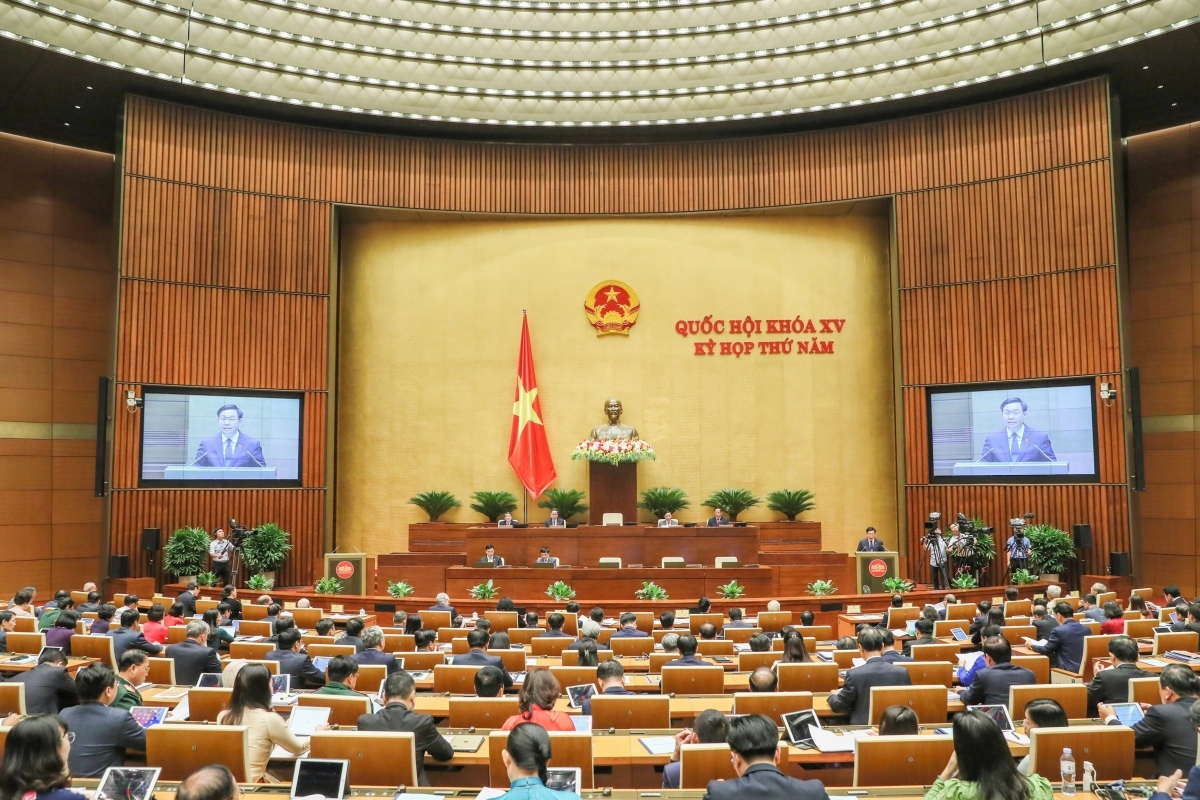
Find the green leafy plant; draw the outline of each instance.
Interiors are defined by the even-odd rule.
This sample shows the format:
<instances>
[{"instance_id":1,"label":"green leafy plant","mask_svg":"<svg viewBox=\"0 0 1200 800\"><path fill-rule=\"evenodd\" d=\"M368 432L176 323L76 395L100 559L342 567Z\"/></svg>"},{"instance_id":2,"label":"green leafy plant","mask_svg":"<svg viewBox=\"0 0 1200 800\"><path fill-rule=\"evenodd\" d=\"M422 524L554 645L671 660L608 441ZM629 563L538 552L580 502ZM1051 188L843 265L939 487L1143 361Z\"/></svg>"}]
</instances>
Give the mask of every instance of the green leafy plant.
<instances>
[{"instance_id":1,"label":"green leafy plant","mask_svg":"<svg viewBox=\"0 0 1200 800\"><path fill-rule=\"evenodd\" d=\"M218 578L216 574L212 572L202 572L197 575L196 578L198 584L203 587L210 587L217 586Z\"/></svg>"},{"instance_id":2,"label":"green leafy plant","mask_svg":"<svg viewBox=\"0 0 1200 800\"><path fill-rule=\"evenodd\" d=\"M196 576L206 565L211 539L205 529L197 527L186 527L175 530L164 549L163 564L165 571L176 576Z\"/></svg>"},{"instance_id":3,"label":"green leafy plant","mask_svg":"<svg viewBox=\"0 0 1200 800\"><path fill-rule=\"evenodd\" d=\"M493 580L489 579L486 583L482 583L468 589L468 593L473 599L482 600L486 600L495 599L499 593L499 588L494 585Z\"/></svg>"},{"instance_id":4,"label":"green leafy plant","mask_svg":"<svg viewBox=\"0 0 1200 800\"><path fill-rule=\"evenodd\" d=\"M516 510L518 506L516 496L509 491L478 491L471 496L476 502L470 505L471 509L487 517L490 522L495 522L506 513L510 513Z\"/></svg>"},{"instance_id":5,"label":"green leafy plant","mask_svg":"<svg viewBox=\"0 0 1200 800\"><path fill-rule=\"evenodd\" d=\"M961 589L970 589L978 587L978 582L974 576L968 570L964 570L957 573L952 580L951 584L954 588Z\"/></svg>"},{"instance_id":6,"label":"green leafy plant","mask_svg":"<svg viewBox=\"0 0 1200 800\"><path fill-rule=\"evenodd\" d=\"M768 509L785 515L787 521L794 521L798 515L815 508L814 493L808 490L784 490L776 490L767 495Z\"/></svg>"},{"instance_id":7,"label":"green leafy plant","mask_svg":"<svg viewBox=\"0 0 1200 800\"><path fill-rule=\"evenodd\" d=\"M400 598L407 597L413 594L415 590L413 586L406 581L397 582L388 580L387 585L387 594L394 598Z\"/></svg>"},{"instance_id":8,"label":"green leafy plant","mask_svg":"<svg viewBox=\"0 0 1200 800\"><path fill-rule=\"evenodd\" d=\"M266 576L260 573L254 575L246 581L247 588L256 591L268 591L272 589L275 581L266 577Z\"/></svg>"},{"instance_id":9,"label":"green leafy plant","mask_svg":"<svg viewBox=\"0 0 1200 800\"><path fill-rule=\"evenodd\" d=\"M882 580L882 585L885 591L894 594L903 594L911 591L915 588L915 584L911 581L907 579L896 577L889 577Z\"/></svg>"},{"instance_id":10,"label":"green leafy plant","mask_svg":"<svg viewBox=\"0 0 1200 800\"><path fill-rule=\"evenodd\" d=\"M342 583L335 577L330 576L319 578L314 585L314 589L317 594L329 595L334 594L340 594L342 590Z\"/></svg>"},{"instance_id":11,"label":"green leafy plant","mask_svg":"<svg viewBox=\"0 0 1200 800\"><path fill-rule=\"evenodd\" d=\"M1031 573L1027 570L1022 568L1014 571L1012 577L1013 582L1018 585L1023 585L1035 582L1039 576Z\"/></svg>"},{"instance_id":12,"label":"green leafy plant","mask_svg":"<svg viewBox=\"0 0 1200 800\"><path fill-rule=\"evenodd\" d=\"M544 499L538 503L538 507L546 509L557 509L561 518L568 519L576 515L585 513L588 509L587 505L582 503L586 492L572 489L549 489L543 495Z\"/></svg>"},{"instance_id":13,"label":"green leafy plant","mask_svg":"<svg viewBox=\"0 0 1200 800\"><path fill-rule=\"evenodd\" d=\"M429 491L418 494L411 498L409 502L421 508L428 516L430 522L437 522L440 517L454 508L461 507L461 502L449 491Z\"/></svg>"},{"instance_id":14,"label":"green leafy plant","mask_svg":"<svg viewBox=\"0 0 1200 800\"><path fill-rule=\"evenodd\" d=\"M737 599L744 595L746 587L737 583L736 578L727 584L717 586L717 590L723 599Z\"/></svg>"},{"instance_id":15,"label":"green leafy plant","mask_svg":"<svg viewBox=\"0 0 1200 800\"><path fill-rule=\"evenodd\" d=\"M644 581L641 589L635 591L635 598L643 600L655 600L659 601L669 599L669 595L664 588L650 581Z\"/></svg>"},{"instance_id":16,"label":"green leafy plant","mask_svg":"<svg viewBox=\"0 0 1200 800\"><path fill-rule=\"evenodd\" d=\"M552 599L564 602L572 599L577 595L571 586L562 581L556 581L547 587L545 594Z\"/></svg>"},{"instance_id":17,"label":"green leafy plant","mask_svg":"<svg viewBox=\"0 0 1200 800\"><path fill-rule=\"evenodd\" d=\"M837 587L833 585L833 581L819 580L821 581L814 581L808 585L808 594L814 594L818 597L822 597L833 594L837 591Z\"/></svg>"},{"instance_id":18,"label":"green leafy plant","mask_svg":"<svg viewBox=\"0 0 1200 800\"><path fill-rule=\"evenodd\" d=\"M1026 526L1024 533L1030 540L1031 547L1030 568L1041 574L1053 573L1060 574L1065 572L1068 566L1076 557L1074 542L1069 534L1049 524L1036 524Z\"/></svg>"},{"instance_id":19,"label":"green leafy plant","mask_svg":"<svg viewBox=\"0 0 1200 800\"><path fill-rule=\"evenodd\" d=\"M255 573L275 571L281 565L292 548L289 542L290 534L284 531L276 523L266 523L250 533L243 542L241 553L248 570Z\"/></svg>"},{"instance_id":20,"label":"green leafy plant","mask_svg":"<svg viewBox=\"0 0 1200 800\"><path fill-rule=\"evenodd\" d=\"M659 519L663 519L666 513L677 514L679 510L689 507L690 503L687 495L682 489L664 486L647 489L642 494L642 502L638 503L637 507L650 511Z\"/></svg>"},{"instance_id":21,"label":"green leafy plant","mask_svg":"<svg viewBox=\"0 0 1200 800\"><path fill-rule=\"evenodd\" d=\"M761 500L746 489L722 489L713 493L702 505L708 507L715 508L719 507L727 514L730 520L736 521L739 514L749 508L760 504Z\"/></svg>"}]
</instances>

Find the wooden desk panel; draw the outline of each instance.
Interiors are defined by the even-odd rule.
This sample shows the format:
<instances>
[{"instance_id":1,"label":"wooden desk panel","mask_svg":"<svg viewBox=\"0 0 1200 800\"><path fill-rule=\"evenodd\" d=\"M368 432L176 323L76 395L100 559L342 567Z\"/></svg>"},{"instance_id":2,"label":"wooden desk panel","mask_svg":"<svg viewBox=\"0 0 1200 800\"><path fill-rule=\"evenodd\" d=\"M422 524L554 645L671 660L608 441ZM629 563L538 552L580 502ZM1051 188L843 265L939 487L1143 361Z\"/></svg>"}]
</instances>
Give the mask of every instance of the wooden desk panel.
<instances>
[{"instance_id":1,"label":"wooden desk panel","mask_svg":"<svg viewBox=\"0 0 1200 800\"><path fill-rule=\"evenodd\" d=\"M634 593L641 588L644 581L650 580L663 587L674 600L675 607L688 605L701 595L718 596L717 587L735 579L746 588L746 594L752 596L773 596L774 571L766 567L745 567L719 570L714 568L696 569L680 568L598 569L579 568L539 569L524 567L507 567L496 569L465 567L451 567L446 570L447 592L454 598L467 596L468 590L478 584L492 579L503 597L533 597L543 595L549 583L560 580L570 584L580 597L588 598L589 603L609 603L634 600ZM553 552L561 553L563 548L556 546Z\"/></svg>"},{"instance_id":2,"label":"wooden desk panel","mask_svg":"<svg viewBox=\"0 0 1200 800\"><path fill-rule=\"evenodd\" d=\"M542 546L548 546L562 564L577 567L598 567L601 557L621 557L623 565L640 564L647 567L658 567L663 557L680 556L688 562L713 567L716 557L735 556L743 563L759 563L758 527L691 528L681 527L666 529L642 526L600 526L582 525L576 528L552 529L544 527L513 528L479 527L465 531L467 562L472 563L482 557L486 543L492 543L507 564L521 566L534 563Z\"/></svg>"},{"instance_id":3,"label":"wooden desk panel","mask_svg":"<svg viewBox=\"0 0 1200 800\"><path fill-rule=\"evenodd\" d=\"M387 595L388 581L409 580L411 584L419 576L422 593L432 596L446 591L445 570L451 566L465 566L467 562L464 552L413 552L379 554L376 559L376 573L373 593L377 595Z\"/></svg>"}]
</instances>

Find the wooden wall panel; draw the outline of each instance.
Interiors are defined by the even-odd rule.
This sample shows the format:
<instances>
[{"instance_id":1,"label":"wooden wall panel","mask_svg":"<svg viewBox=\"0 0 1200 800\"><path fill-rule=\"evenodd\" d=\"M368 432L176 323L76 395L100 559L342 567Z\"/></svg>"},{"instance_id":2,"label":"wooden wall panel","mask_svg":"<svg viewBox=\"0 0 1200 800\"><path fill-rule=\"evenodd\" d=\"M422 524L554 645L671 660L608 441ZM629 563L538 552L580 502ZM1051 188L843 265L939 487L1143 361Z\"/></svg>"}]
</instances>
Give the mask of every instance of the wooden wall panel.
<instances>
[{"instance_id":1,"label":"wooden wall panel","mask_svg":"<svg viewBox=\"0 0 1200 800\"><path fill-rule=\"evenodd\" d=\"M903 414L905 438L905 484L928 484L930 476L930 458L927 401L927 395L924 387L904 387L903 392Z\"/></svg>"}]
</instances>

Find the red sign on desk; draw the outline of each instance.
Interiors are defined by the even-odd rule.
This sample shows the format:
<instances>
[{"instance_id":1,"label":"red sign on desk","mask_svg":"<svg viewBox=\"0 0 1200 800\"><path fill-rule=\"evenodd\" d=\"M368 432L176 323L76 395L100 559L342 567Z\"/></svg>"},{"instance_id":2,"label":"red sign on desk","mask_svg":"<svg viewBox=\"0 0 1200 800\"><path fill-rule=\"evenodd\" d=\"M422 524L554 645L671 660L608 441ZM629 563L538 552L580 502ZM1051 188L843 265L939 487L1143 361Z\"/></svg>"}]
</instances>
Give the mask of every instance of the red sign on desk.
<instances>
[{"instance_id":1,"label":"red sign on desk","mask_svg":"<svg viewBox=\"0 0 1200 800\"><path fill-rule=\"evenodd\" d=\"M887 572L887 566L886 562L880 559L873 559L869 565L869 571L871 575L878 578L884 576Z\"/></svg>"}]
</instances>

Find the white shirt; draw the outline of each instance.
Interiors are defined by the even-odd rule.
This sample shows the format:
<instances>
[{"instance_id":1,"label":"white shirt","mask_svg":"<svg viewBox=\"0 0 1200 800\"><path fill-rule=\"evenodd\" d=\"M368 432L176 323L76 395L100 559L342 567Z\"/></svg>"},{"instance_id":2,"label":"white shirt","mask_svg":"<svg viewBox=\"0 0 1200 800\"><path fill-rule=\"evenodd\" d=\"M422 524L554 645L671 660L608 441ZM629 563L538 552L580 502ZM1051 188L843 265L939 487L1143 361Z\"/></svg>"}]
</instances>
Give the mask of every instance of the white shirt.
<instances>
[{"instance_id":1,"label":"white shirt","mask_svg":"<svg viewBox=\"0 0 1200 800\"><path fill-rule=\"evenodd\" d=\"M215 561L228 561L228 551L232 544L226 539L216 539L211 542L209 552Z\"/></svg>"}]
</instances>

